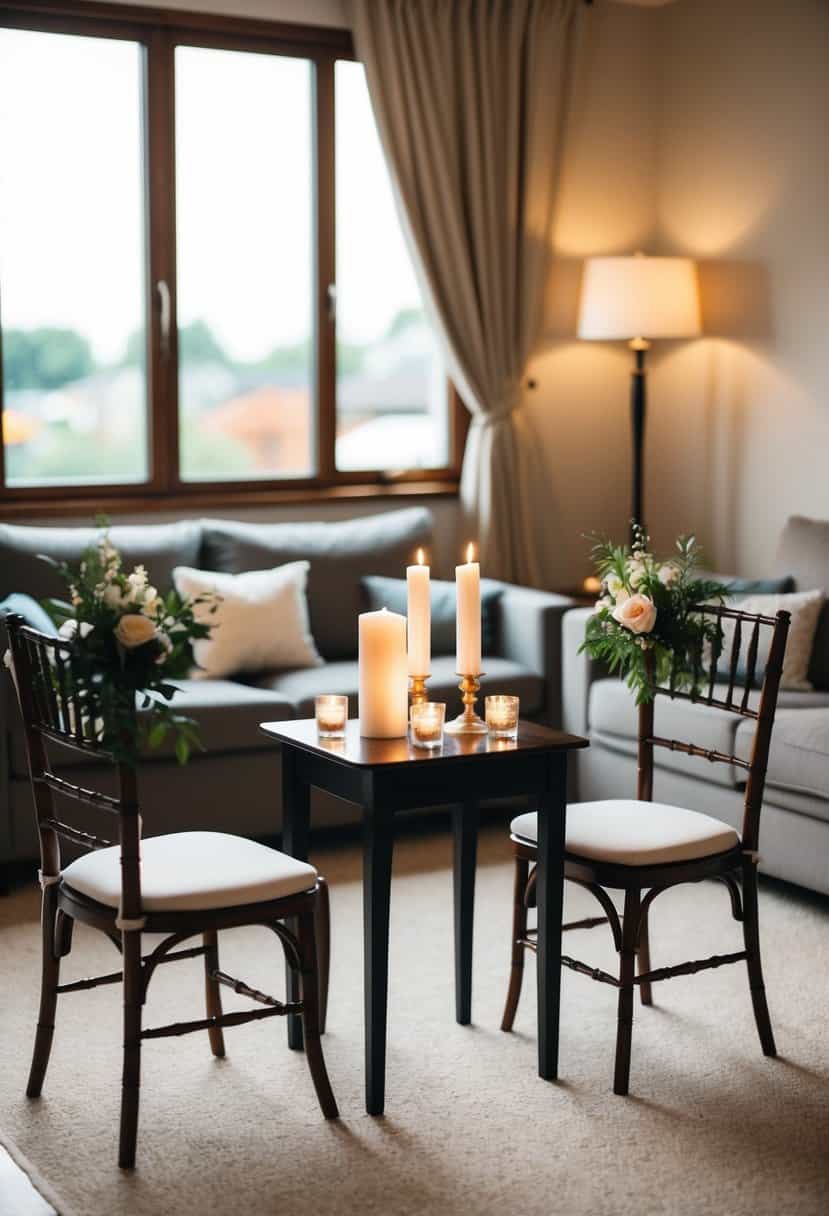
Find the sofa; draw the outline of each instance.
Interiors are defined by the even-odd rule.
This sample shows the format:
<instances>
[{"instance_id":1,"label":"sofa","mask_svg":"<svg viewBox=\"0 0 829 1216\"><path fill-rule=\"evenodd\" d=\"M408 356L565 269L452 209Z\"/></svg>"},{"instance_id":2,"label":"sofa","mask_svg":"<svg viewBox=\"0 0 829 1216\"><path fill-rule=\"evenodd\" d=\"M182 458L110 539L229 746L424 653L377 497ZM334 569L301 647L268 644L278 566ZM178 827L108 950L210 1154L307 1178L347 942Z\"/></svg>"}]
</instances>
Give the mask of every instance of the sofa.
<instances>
[{"instance_id":1,"label":"sofa","mask_svg":"<svg viewBox=\"0 0 829 1216\"><path fill-rule=\"evenodd\" d=\"M818 623L809 670L813 691L780 691L770 752L760 837L762 872L829 895L829 598ZM590 737L591 747L578 754L572 773L571 797L580 801L636 796L637 712L631 695L622 680L608 677L601 667L579 651L590 609L574 609L564 615L562 649L563 725L566 730ZM655 799L704 811L740 828L745 792L741 769L655 748ZM656 703L656 729L659 734L747 758L755 724L720 709L661 697ZM791 576L794 591L821 589L829 597L829 522L792 516L782 533L776 557L777 574Z\"/></svg>"},{"instance_id":2,"label":"sofa","mask_svg":"<svg viewBox=\"0 0 829 1216\"><path fill-rule=\"evenodd\" d=\"M169 588L176 565L231 572L269 568L302 558L309 560L308 601L311 629L324 665L298 670L260 672L233 679L183 680L174 705L198 721L204 749L180 768L169 745L147 756L138 773L146 834L196 828L229 830L254 837L276 836L281 830L280 764L278 747L258 730L260 722L313 716L313 697L321 691L348 694L351 715L357 714L357 615L368 607L368 590L377 595L378 576L401 580L417 546L429 546L434 522L428 509L416 507L337 522L253 523L215 519L113 527L110 534L128 566L144 562L158 588ZM554 724L560 721L560 650L562 614L573 602L565 597L484 580L490 639L481 694L495 690L520 696L524 716ZM96 533L94 529L0 524L0 600L23 593L37 600L66 594L56 572L37 558L40 553L75 563ZM38 847L22 732L10 678L0 671L0 864L37 859ZM461 711L454 657L454 631L448 630L444 612L443 628L435 631L430 697L448 702L447 714ZM355 808L321 794L312 807L313 827L340 825L354 820ZM91 771L84 756L56 748L55 765L79 785L100 780L100 768Z\"/></svg>"}]
</instances>

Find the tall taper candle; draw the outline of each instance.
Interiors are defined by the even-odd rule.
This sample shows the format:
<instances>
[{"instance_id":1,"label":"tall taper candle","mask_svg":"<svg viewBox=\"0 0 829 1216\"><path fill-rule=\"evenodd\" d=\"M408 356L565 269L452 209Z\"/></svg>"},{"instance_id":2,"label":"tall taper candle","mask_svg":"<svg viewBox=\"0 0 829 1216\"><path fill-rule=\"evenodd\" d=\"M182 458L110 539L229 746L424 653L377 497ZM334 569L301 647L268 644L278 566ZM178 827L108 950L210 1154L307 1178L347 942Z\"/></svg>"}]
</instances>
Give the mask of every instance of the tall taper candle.
<instances>
[{"instance_id":1,"label":"tall taper candle","mask_svg":"<svg viewBox=\"0 0 829 1216\"><path fill-rule=\"evenodd\" d=\"M460 675L477 676L481 673L481 619L480 574L479 564L474 561L474 546L470 543L467 549L467 562L456 567L457 614L456 619L457 661L457 670Z\"/></svg>"},{"instance_id":2,"label":"tall taper candle","mask_svg":"<svg viewBox=\"0 0 829 1216\"><path fill-rule=\"evenodd\" d=\"M408 649L408 673L413 676L427 676L430 672L431 648L430 632L431 628L430 613L430 569L424 562L424 549L417 549L417 565L407 566L407 580L408 602L407 613Z\"/></svg>"},{"instance_id":3,"label":"tall taper candle","mask_svg":"<svg viewBox=\"0 0 829 1216\"><path fill-rule=\"evenodd\" d=\"M406 643L406 618L384 608L380 611L361 614L358 619L359 627L359 734L364 737L389 738L406 736L408 726L408 689Z\"/></svg>"}]
</instances>

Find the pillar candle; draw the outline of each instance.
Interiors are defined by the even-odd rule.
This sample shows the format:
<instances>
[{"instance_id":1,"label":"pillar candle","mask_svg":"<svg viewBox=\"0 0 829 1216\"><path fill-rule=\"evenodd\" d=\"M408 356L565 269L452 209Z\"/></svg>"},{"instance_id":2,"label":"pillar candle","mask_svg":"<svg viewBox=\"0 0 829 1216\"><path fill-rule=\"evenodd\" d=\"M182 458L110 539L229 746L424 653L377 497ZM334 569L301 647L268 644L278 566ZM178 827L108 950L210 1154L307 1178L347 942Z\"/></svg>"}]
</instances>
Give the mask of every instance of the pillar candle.
<instances>
[{"instance_id":1,"label":"pillar candle","mask_svg":"<svg viewBox=\"0 0 829 1216\"><path fill-rule=\"evenodd\" d=\"M457 670L461 675L479 676L481 669L481 622L480 571L479 564L472 560L474 551L471 543L467 551L467 562L456 567L457 614L456 619L457 659Z\"/></svg>"},{"instance_id":2,"label":"pillar candle","mask_svg":"<svg viewBox=\"0 0 829 1216\"><path fill-rule=\"evenodd\" d=\"M427 676L430 672L431 648L430 632L431 628L430 609L430 568L424 562L423 550L419 549L417 555L418 564L407 567L407 580L408 602L407 612L408 648L408 673L414 676Z\"/></svg>"},{"instance_id":3,"label":"pillar candle","mask_svg":"<svg viewBox=\"0 0 829 1216\"><path fill-rule=\"evenodd\" d=\"M407 734L408 720L408 687L406 641L406 618L384 608L380 611L361 614L358 619L359 627L359 705L360 735L364 737L387 738L402 737Z\"/></svg>"}]
</instances>

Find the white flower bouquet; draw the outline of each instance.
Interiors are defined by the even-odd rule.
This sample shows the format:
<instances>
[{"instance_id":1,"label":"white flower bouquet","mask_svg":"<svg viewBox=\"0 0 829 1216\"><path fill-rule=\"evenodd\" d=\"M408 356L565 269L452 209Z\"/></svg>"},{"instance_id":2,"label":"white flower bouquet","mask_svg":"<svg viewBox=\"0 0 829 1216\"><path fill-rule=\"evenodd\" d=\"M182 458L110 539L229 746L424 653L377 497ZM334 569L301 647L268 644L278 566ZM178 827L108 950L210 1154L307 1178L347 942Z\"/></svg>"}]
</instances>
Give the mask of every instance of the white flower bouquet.
<instances>
[{"instance_id":1,"label":"white flower bouquet","mask_svg":"<svg viewBox=\"0 0 829 1216\"><path fill-rule=\"evenodd\" d=\"M632 546L616 546L607 538L595 538L592 555L603 589L594 614L589 620L581 649L625 678L639 705L652 699L654 684L668 684L678 690L697 690L701 685L704 655L712 650L718 656L722 648L722 633L717 616L706 616L694 611L704 604L723 604L728 591L724 584L695 576L702 553L693 536L678 538L674 556L660 561L649 551L649 537L637 526Z\"/></svg>"}]
</instances>

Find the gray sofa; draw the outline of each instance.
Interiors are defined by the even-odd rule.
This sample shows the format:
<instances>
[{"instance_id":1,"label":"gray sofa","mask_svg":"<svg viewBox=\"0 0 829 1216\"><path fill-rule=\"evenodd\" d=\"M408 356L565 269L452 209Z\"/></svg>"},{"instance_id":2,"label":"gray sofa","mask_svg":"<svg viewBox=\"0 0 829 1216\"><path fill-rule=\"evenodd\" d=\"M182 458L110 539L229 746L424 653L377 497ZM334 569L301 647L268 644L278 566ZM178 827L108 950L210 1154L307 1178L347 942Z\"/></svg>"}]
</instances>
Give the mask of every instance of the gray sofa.
<instances>
[{"instance_id":1,"label":"gray sofa","mask_svg":"<svg viewBox=\"0 0 829 1216\"><path fill-rule=\"evenodd\" d=\"M766 873L829 895L829 605L827 601L818 626L809 673L814 692L781 691L771 747L761 829L762 870ZM636 710L626 686L617 678L608 678L598 665L578 653L590 609L575 609L563 617L563 728L590 737L591 747L576 756L571 793L574 799L585 800L636 796ZM744 794L740 770L657 748L654 797L660 801L683 805L714 815L736 827L740 825ZM659 698L656 709L657 733L747 758L755 724L715 708ZM794 517L788 521L778 547L777 564L778 573L792 575L796 590L823 589L829 597L829 523Z\"/></svg>"},{"instance_id":2,"label":"gray sofa","mask_svg":"<svg viewBox=\"0 0 829 1216\"><path fill-rule=\"evenodd\" d=\"M364 576L402 577L417 545L428 545L432 534L432 513L421 507L333 523L255 524L206 519L169 524L114 527L111 534L129 564L144 562L159 588L169 587L176 564L231 572L272 567L301 557L310 560L308 595L312 631L326 665L305 670L264 672L238 679L184 681L175 705L198 721L205 750L180 769L169 747L151 755L141 766L139 777L146 834L189 828L223 829L253 836L269 836L281 831L280 769L278 748L258 731L259 722L313 716L313 697L320 691L347 693L355 715L357 686L357 614L366 607ZM573 602L561 596L490 582L493 642L486 657L482 693L495 690L520 695L524 715L556 724L560 721L560 660L561 616ZM38 850L22 735L10 680L0 672L0 863L36 859ZM25 593L39 599L65 592L54 572L36 558L39 552L74 561L95 533L92 529L0 525L0 601L11 593ZM453 653L435 653L429 695L449 703L448 714L461 709ZM313 807L313 825L328 826L352 821L356 811L346 803L320 797ZM101 776L84 766L84 756L66 752L55 761L72 769L71 779L83 784Z\"/></svg>"}]
</instances>

